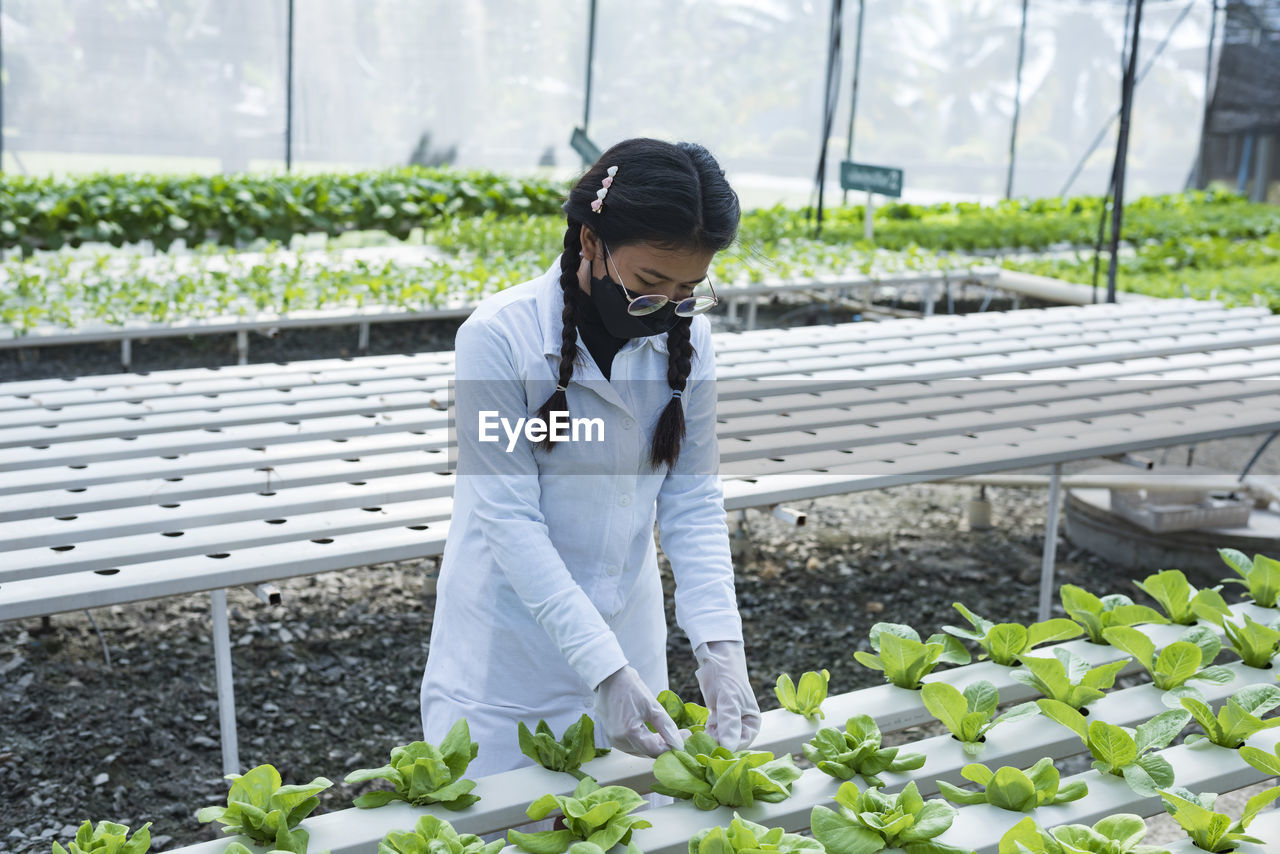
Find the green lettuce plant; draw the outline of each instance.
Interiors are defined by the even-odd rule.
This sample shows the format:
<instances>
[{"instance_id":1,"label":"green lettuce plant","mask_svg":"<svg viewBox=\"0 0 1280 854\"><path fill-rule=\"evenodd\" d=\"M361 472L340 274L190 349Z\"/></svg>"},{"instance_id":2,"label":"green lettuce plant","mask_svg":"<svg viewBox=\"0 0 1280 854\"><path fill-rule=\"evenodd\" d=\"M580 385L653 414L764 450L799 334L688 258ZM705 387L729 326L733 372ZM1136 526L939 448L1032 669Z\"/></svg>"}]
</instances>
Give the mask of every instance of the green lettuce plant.
<instances>
[{"instance_id":1,"label":"green lettuce plant","mask_svg":"<svg viewBox=\"0 0 1280 854\"><path fill-rule=\"evenodd\" d=\"M915 630L908 625L879 622L873 625L869 633L869 642L876 655L860 650L854 652L855 659L866 667L883 672L887 682L903 688L917 691L921 686L921 680L940 663L967 664L971 661L971 654L958 640L943 633L935 633L923 642Z\"/></svg>"},{"instance_id":2,"label":"green lettuce plant","mask_svg":"<svg viewBox=\"0 0 1280 854\"><path fill-rule=\"evenodd\" d=\"M1280 705L1280 689L1272 685L1252 685L1243 688L1221 706L1216 716L1209 705L1196 698L1184 697L1180 700L1182 706L1188 710L1204 730L1204 735L1190 735L1185 740L1186 745L1204 741L1227 748L1236 748L1255 733L1265 729L1280 726L1280 716L1263 721L1260 716Z\"/></svg>"},{"instance_id":3,"label":"green lettuce plant","mask_svg":"<svg viewBox=\"0 0 1280 854\"><path fill-rule=\"evenodd\" d=\"M1153 574L1134 584L1156 601L1172 623L1183 625L1192 625L1207 611L1228 612L1227 607L1216 587L1196 591L1180 570L1172 569Z\"/></svg>"},{"instance_id":4,"label":"green lettuce plant","mask_svg":"<svg viewBox=\"0 0 1280 854\"><path fill-rule=\"evenodd\" d=\"M687 738L682 749L668 751L657 758L654 765L654 775L657 781L651 788L654 792L693 802L700 809L713 809L718 806L750 807L757 801L777 803L791 796L791 784L803 774L788 754L776 759L772 752L744 750L734 752L720 745L706 732L696 732Z\"/></svg>"},{"instance_id":5,"label":"green lettuce plant","mask_svg":"<svg viewBox=\"0 0 1280 854\"><path fill-rule=\"evenodd\" d=\"M1064 702L1076 709L1080 709L1105 696L1105 690L1112 687L1118 674L1129 663L1127 659L1091 667L1086 660L1064 648L1053 649L1054 658L1042 658L1035 656L1026 656L1022 658L1023 669L1014 670L1010 675L1016 680L1038 691L1046 697Z\"/></svg>"},{"instance_id":6,"label":"green lettuce plant","mask_svg":"<svg viewBox=\"0 0 1280 854\"><path fill-rule=\"evenodd\" d=\"M1241 758L1252 766L1265 773L1272 776L1280 776L1280 742L1276 743L1273 754L1251 745L1244 745L1239 750Z\"/></svg>"},{"instance_id":7,"label":"green lettuce plant","mask_svg":"<svg viewBox=\"0 0 1280 854\"><path fill-rule=\"evenodd\" d=\"M1221 685L1231 682L1235 675L1226 667L1211 665L1221 649L1221 639L1213 632L1204 626L1194 626L1183 632L1176 641L1167 645L1157 653L1154 642L1139 630L1129 627L1118 626L1104 630L1104 636L1109 644L1132 656L1149 672L1156 688L1166 691L1177 689L1194 679Z\"/></svg>"},{"instance_id":8,"label":"green lettuce plant","mask_svg":"<svg viewBox=\"0 0 1280 854\"><path fill-rule=\"evenodd\" d=\"M821 703L827 698L830 675L828 670L824 669L819 672L806 672L800 678L797 686L788 674L783 674L778 677L774 692L782 708L812 720L826 717L821 708Z\"/></svg>"},{"instance_id":9,"label":"green lettuce plant","mask_svg":"<svg viewBox=\"0 0 1280 854\"><path fill-rule=\"evenodd\" d=\"M318 793L332 786L331 780L317 776L309 784L284 786L276 767L264 763L243 774L229 774L224 777L233 781L228 794L226 807L214 806L202 808L196 815L201 824L216 820L224 825L223 833L242 834L261 846L272 846L280 850L305 854L309 836L306 830L296 826L319 805Z\"/></svg>"},{"instance_id":10,"label":"green lettuce plant","mask_svg":"<svg viewBox=\"0 0 1280 854\"><path fill-rule=\"evenodd\" d=\"M860 775L867 784L878 787L885 784L877 775L885 771L897 773L922 767L926 759L924 754L904 753L897 747L882 747L882 733L870 715L861 714L848 718L843 732L833 728L822 728L802 748L804 756L824 773L844 781L850 780L854 775Z\"/></svg>"},{"instance_id":11,"label":"green lettuce plant","mask_svg":"<svg viewBox=\"0 0 1280 854\"><path fill-rule=\"evenodd\" d=\"M940 842L935 838L951 826L956 814L955 808L941 800L923 800L914 781L897 794L886 794L883 789L873 787L861 792L853 782L842 783L834 798L838 806L838 812L820 805L813 808L810 821L811 832L829 854L871 854L889 848L900 849L908 854L969 854L970 850Z\"/></svg>"},{"instance_id":12,"label":"green lettuce plant","mask_svg":"<svg viewBox=\"0 0 1280 854\"><path fill-rule=\"evenodd\" d=\"M1091 826L1080 824L1070 824L1047 830L1041 827L1028 815L1008 830L1000 840L999 854L1170 854L1169 850L1161 846L1140 844L1147 832L1146 823L1140 815L1126 813L1109 816Z\"/></svg>"},{"instance_id":13,"label":"green lettuce plant","mask_svg":"<svg viewBox=\"0 0 1280 854\"><path fill-rule=\"evenodd\" d=\"M1130 626L1149 623L1168 624L1168 620L1158 612L1144 605L1135 604L1131 598L1122 594L1114 594L1100 598L1076 585L1065 584L1060 587L1060 600L1068 616L1083 627L1090 642L1097 644L1106 644L1102 631L1113 626Z\"/></svg>"},{"instance_id":14,"label":"green lettuce plant","mask_svg":"<svg viewBox=\"0 0 1280 854\"><path fill-rule=\"evenodd\" d=\"M695 703L683 701L676 693L669 690L663 690L657 695L657 699L675 723L678 729L686 729L692 732L704 730L709 716L709 710L705 707ZM657 731L651 724L646 723L646 727L652 731Z\"/></svg>"},{"instance_id":15,"label":"green lettuce plant","mask_svg":"<svg viewBox=\"0 0 1280 854\"><path fill-rule=\"evenodd\" d=\"M417 807L437 803L449 810L465 809L478 801L480 797L470 794L477 783L462 778L466 768L478 753L478 743L471 741L467 720L461 719L453 725L438 747L420 740L391 749L389 764L376 768L354 770L345 777L345 784L355 784L377 779L387 780L394 785L394 790L376 790L357 796L353 805L362 808L380 807L394 800L401 800Z\"/></svg>"},{"instance_id":16,"label":"green lettuce plant","mask_svg":"<svg viewBox=\"0 0 1280 854\"><path fill-rule=\"evenodd\" d=\"M1247 614L1243 614L1243 624L1238 624L1215 613L1213 621L1222 629L1229 646L1241 659L1246 666L1259 669L1271 669L1272 660L1280 649L1280 618L1268 625L1256 622Z\"/></svg>"},{"instance_id":17,"label":"green lettuce plant","mask_svg":"<svg viewBox=\"0 0 1280 854\"><path fill-rule=\"evenodd\" d=\"M477 835L467 833L459 834L448 821L432 815L424 815L419 817L413 829L409 831L394 830L387 833L380 842L377 854L497 854L506 844L500 839L487 843Z\"/></svg>"},{"instance_id":18,"label":"green lettuce plant","mask_svg":"<svg viewBox=\"0 0 1280 854\"><path fill-rule=\"evenodd\" d=\"M689 854L797 854L801 852L824 854L825 850L822 844L817 840L800 834L788 833L782 828L769 828L744 819L735 811L733 819L728 827L717 826L699 831L689 841Z\"/></svg>"},{"instance_id":19,"label":"green lettuce plant","mask_svg":"<svg viewBox=\"0 0 1280 854\"><path fill-rule=\"evenodd\" d=\"M1034 703L1025 703L1013 707L996 718L995 713L999 703L999 692L991 682L983 680L967 686L962 692L944 681L928 683L922 690L922 701L931 714L947 726L953 737L961 742L966 753L974 756L980 751L986 732L997 724L1038 714L1039 710Z\"/></svg>"},{"instance_id":20,"label":"green lettuce plant","mask_svg":"<svg viewBox=\"0 0 1280 854\"><path fill-rule=\"evenodd\" d=\"M145 822L130 838L128 826L103 820L94 826L91 821L85 820L78 829L75 838L65 848L55 840L52 845L52 854L145 854L149 851L151 842L149 827L153 823Z\"/></svg>"},{"instance_id":21,"label":"green lettuce plant","mask_svg":"<svg viewBox=\"0 0 1280 854\"><path fill-rule=\"evenodd\" d=\"M985 651L979 658L989 657L994 663L1005 666L1014 666L1023 655L1040 644L1077 637L1084 632L1083 628L1071 620L1056 618L1024 626L1017 623L994 623L973 613L958 601L954 606L971 625L973 629L965 629L952 626L943 626L943 631L954 636L975 641Z\"/></svg>"},{"instance_id":22,"label":"green lettuce plant","mask_svg":"<svg viewBox=\"0 0 1280 854\"><path fill-rule=\"evenodd\" d=\"M635 829L653 826L641 817L629 814L645 803L645 798L629 788L620 786L600 786L592 777L583 777L570 796L547 794L536 800L527 808L526 813L531 820L540 820L558 810L563 816L565 829L528 833L512 829L508 831L508 841L531 854L564 854L576 842L588 842L607 851L616 844L628 844Z\"/></svg>"},{"instance_id":23,"label":"green lettuce plant","mask_svg":"<svg viewBox=\"0 0 1280 854\"><path fill-rule=\"evenodd\" d=\"M1241 842L1264 844L1264 840L1248 835L1247 828L1262 809L1280 797L1280 785L1265 790L1249 799L1240 818L1233 823L1231 816L1213 811L1217 793L1193 793L1181 787L1159 792L1166 810L1187 834L1197 848L1209 852L1232 852Z\"/></svg>"},{"instance_id":24,"label":"green lettuce plant","mask_svg":"<svg viewBox=\"0 0 1280 854\"><path fill-rule=\"evenodd\" d=\"M548 770L568 773L581 780L586 776L580 769L584 763L610 752L610 748L597 748L594 739L594 721L584 713L578 721L568 727L561 739L557 740L549 724L544 720L539 720L534 731L530 731L522 720L518 725L518 741L521 752Z\"/></svg>"},{"instance_id":25,"label":"green lettuce plant","mask_svg":"<svg viewBox=\"0 0 1280 854\"><path fill-rule=\"evenodd\" d=\"M1013 812L1027 812L1040 806L1069 802L1080 799L1089 793L1084 781L1077 781L1060 787L1060 774L1050 757L1044 757L1026 770L1005 766L993 771L982 763L972 763L962 767L961 776L981 786L981 791L966 790L942 780L936 781L941 795L949 801L959 805L987 804Z\"/></svg>"},{"instance_id":26,"label":"green lettuce plant","mask_svg":"<svg viewBox=\"0 0 1280 854\"><path fill-rule=\"evenodd\" d=\"M1225 563L1241 577L1223 579L1223 584L1241 584L1246 586L1254 603L1262 607L1272 608L1277 607L1277 601L1280 597L1280 561L1256 553L1251 561L1244 553L1234 549L1219 548L1218 553Z\"/></svg>"},{"instance_id":27,"label":"green lettuce plant","mask_svg":"<svg viewBox=\"0 0 1280 854\"><path fill-rule=\"evenodd\" d=\"M1159 789L1173 785L1174 775L1172 767L1165 758L1151 752L1167 747L1192 717L1186 709L1171 709L1161 713L1136 728L1120 727L1101 720L1089 721L1077 710L1057 700L1041 699L1036 701L1045 716L1075 732L1093 756L1092 767L1101 773L1122 777L1135 792L1146 797L1153 797Z\"/></svg>"}]
</instances>

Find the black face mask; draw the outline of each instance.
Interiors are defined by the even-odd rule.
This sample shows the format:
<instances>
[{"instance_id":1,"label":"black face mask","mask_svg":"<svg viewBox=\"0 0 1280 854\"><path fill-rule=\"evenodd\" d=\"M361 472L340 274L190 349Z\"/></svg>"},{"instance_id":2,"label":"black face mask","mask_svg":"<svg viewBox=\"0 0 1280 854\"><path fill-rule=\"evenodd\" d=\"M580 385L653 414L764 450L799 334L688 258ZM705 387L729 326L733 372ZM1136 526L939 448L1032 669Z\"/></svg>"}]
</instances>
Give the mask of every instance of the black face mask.
<instances>
[{"instance_id":1,"label":"black face mask","mask_svg":"<svg viewBox=\"0 0 1280 854\"><path fill-rule=\"evenodd\" d=\"M590 298L597 310L606 329L614 336L620 338L636 338L665 333L674 327L681 318L675 314L676 302L669 301L656 311L642 316L630 315L627 310L629 304L617 282L608 277L598 278L591 276Z\"/></svg>"}]
</instances>

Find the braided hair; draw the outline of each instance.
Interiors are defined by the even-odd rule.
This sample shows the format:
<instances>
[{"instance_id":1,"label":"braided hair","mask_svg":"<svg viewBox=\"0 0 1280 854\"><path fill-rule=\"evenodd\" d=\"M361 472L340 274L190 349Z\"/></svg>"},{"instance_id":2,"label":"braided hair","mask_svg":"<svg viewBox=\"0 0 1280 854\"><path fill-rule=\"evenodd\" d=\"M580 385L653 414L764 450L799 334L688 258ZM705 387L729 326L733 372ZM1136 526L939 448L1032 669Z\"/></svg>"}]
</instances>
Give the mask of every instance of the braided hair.
<instances>
[{"instance_id":1,"label":"braided hair","mask_svg":"<svg viewBox=\"0 0 1280 854\"><path fill-rule=\"evenodd\" d=\"M682 249L718 252L734 243L740 219L740 203L714 156L702 145L684 142L672 144L649 138L635 138L615 144L579 178L562 207L567 218L560 281L564 296L563 327L557 385L567 388L578 358L577 323L581 292L578 275L582 248L581 230L584 225L613 248L644 243L663 249ZM685 433L684 409L674 393L658 419L649 455L650 466L675 465ZM684 391L695 352L690 339L691 317L679 317L667 334L668 359L667 380L673 391ZM609 189L602 214L593 213L591 205L610 165L621 165L618 179ZM566 392L557 388L542 406L538 416L549 422L553 411L568 411ZM548 436L539 445L549 452L555 447Z\"/></svg>"}]
</instances>

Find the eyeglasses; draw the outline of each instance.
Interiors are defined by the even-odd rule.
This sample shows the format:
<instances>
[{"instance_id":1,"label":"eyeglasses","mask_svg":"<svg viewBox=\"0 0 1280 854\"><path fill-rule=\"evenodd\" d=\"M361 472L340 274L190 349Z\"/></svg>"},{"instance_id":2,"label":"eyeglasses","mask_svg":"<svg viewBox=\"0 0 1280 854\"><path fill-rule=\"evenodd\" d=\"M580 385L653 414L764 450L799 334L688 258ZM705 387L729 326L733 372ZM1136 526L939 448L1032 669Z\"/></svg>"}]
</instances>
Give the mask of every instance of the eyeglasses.
<instances>
[{"instance_id":1,"label":"eyeglasses","mask_svg":"<svg viewBox=\"0 0 1280 854\"><path fill-rule=\"evenodd\" d=\"M619 273L617 285L623 289L625 297L628 301L628 313L634 316L645 316L658 310L672 300L662 294L648 294L632 297L629 290L621 282L621 277ZM704 313L719 303L709 278L702 280L711 291L711 295L696 295L678 301L674 313L679 316L686 317ZM611 262L611 255L605 244L606 259ZM616 263L613 272L618 273Z\"/></svg>"}]
</instances>

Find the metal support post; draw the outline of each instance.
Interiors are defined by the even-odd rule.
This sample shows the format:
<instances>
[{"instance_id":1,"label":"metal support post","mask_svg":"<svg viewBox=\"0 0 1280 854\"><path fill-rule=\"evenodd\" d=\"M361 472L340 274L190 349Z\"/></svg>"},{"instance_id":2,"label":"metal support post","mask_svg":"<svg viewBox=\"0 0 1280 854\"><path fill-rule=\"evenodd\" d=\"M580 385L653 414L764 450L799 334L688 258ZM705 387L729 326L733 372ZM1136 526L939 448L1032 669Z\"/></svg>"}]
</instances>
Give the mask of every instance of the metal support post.
<instances>
[{"instance_id":1,"label":"metal support post","mask_svg":"<svg viewBox=\"0 0 1280 854\"><path fill-rule=\"evenodd\" d=\"M248 340L247 331L242 329L237 332L236 344L238 356L238 364L243 365L247 365L248 351Z\"/></svg>"},{"instance_id":2,"label":"metal support post","mask_svg":"<svg viewBox=\"0 0 1280 854\"><path fill-rule=\"evenodd\" d=\"M1043 554L1038 613L1038 621L1049 619L1052 598L1054 590L1054 577L1059 510L1059 500L1061 481L1061 463L1053 463L1050 482Z\"/></svg>"},{"instance_id":3,"label":"metal support post","mask_svg":"<svg viewBox=\"0 0 1280 854\"><path fill-rule=\"evenodd\" d=\"M757 296L753 295L748 298L748 305L745 329L749 330L753 330L756 324L757 314L758 300Z\"/></svg>"},{"instance_id":4,"label":"metal support post","mask_svg":"<svg viewBox=\"0 0 1280 854\"><path fill-rule=\"evenodd\" d=\"M226 598L226 590L220 588L210 592L213 623L213 632L223 768L224 774L240 773L236 724L234 692Z\"/></svg>"},{"instance_id":5,"label":"metal support post","mask_svg":"<svg viewBox=\"0 0 1280 854\"><path fill-rule=\"evenodd\" d=\"M121 340L121 362L123 369L128 370L131 366L131 339L125 338Z\"/></svg>"},{"instance_id":6,"label":"metal support post","mask_svg":"<svg viewBox=\"0 0 1280 854\"><path fill-rule=\"evenodd\" d=\"M358 352L362 355L366 355L369 347L370 325L367 321L359 323L358 342Z\"/></svg>"}]
</instances>

